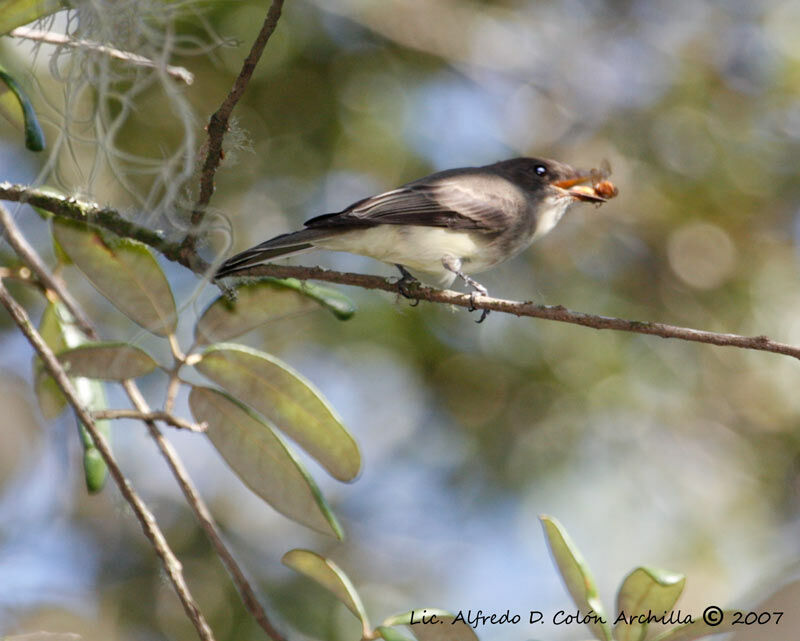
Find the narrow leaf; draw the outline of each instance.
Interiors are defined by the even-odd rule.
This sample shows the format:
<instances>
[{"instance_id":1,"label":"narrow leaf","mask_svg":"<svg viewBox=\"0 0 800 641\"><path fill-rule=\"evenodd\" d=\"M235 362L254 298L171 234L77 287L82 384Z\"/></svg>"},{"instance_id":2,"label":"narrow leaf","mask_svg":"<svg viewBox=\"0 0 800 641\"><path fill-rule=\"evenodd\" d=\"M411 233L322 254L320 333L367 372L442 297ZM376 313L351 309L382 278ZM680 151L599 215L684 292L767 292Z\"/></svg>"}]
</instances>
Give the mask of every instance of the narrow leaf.
<instances>
[{"instance_id":1,"label":"narrow leaf","mask_svg":"<svg viewBox=\"0 0 800 641\"><path fill-rule=\"evenodd\" d=\"M292 549L282 557L282 563L298 572L307 576L330 591L340 601L357 617L361 620L365 638L371 631L369 621L360 598L349 578L334 562L308 550L302 549Z\"/></svg>"},{"instance_id":2,"label":"narrow leaf","mask_svg":"<svg viewBox=\"0 0 800 641\"><path fill-rule=\"evenodd\" d=\"M248 404L266 417L310 454L335 478L345 481L354 479L360 469L360 455L356 444L332 409L312 385L287 365L271 355L241 345L231 344L216 344L208 347L195 367L204 375L222 387L234 397Z\"/></svg>"},{"instance_id":3,"label":"narrow leaf","mask_svg":"<svg viewBox=\"0 0 800 641\"><path fill-rule=\"evenodd\" d=\"M43 416L47 419L52 419L59 415L66 406L67 401L54 379L48 374L38 356L33 361L34 380L35 392ZM44 341L55 354L67 348L67 343L63 331L62 324L59 318L58 303L50 302L45 309L38 330Z\"/></svg>"},{"instance_id":4,"label":"narrow leaf","mask_svg":"<svg viewBox=\"0 0 800 641\"><path fill-rule=\"evenodd\" d=\"M589 570L579 551L559 522L554 518L547 516L540 516L551 554L559 570L566 587L582 614L587 615L594 614L604 622L593 622L587 624L596 638L602 641L612 641L611 630L606 613L598 595L594 579Z\"/></svg>"},{"instance_id":5,"label":"narrow leaf","mask_svg":"<svg viewBox=\"0 0 800 641\"><path fill-rule=\"evenodd\" d=\"M94 342L75 347L58 353L59 360L65 367L70 376L80 376L93 379L112 380L120 381L141 376L152 372L158 365L151 356L139 348L125 343L111 342Z\"/></svg>"},{"instance_id":6,"label":"narrow leaf","mask_svg":"<svg viewBox=\"0 0 800 641\"><path fill-rule=\"evenodd\" d=\"M103 489L107 475L107 467L99 452L96 448L93 440L85 426L76 416L76 420L84 451L83 465L87 490L91 493L96 493ZM108 410L104 386L99 381L81 377L71 378L71 380L81 404L90 411ZM106 440L110 440L111 428L109 420L95 420L95 426Z\"/></svg>"},{"instance_id":7,"label":"narrow leaf","mask_svg":"<svg viewBox=\"0 0 800 641\"><path fill-rule=\"evenodd\" d=\"M50 302L46 307L40 323L39 331L47 345L56 353L85 343L88 339L77 326L70 312L60 302ZM55 418L67 406L67 401L54 379L49 375L37 356L34 361L35 390L43 415L47 418ZM95 447L92 439L85 427L76 417L79 433L84 450L84 469L87 488L91 494L102 490L107 473L106 466ZM71 381L82 404L91 411L107 409L104 386L100 382L80 377L71 377ZM110 421L100 420L95 422L98 429L108 439L110 435Z\"/></svg>"},{"instance_id":8,"label":"narrow leaf","mask_svg":"<svg viewBox=\"0 0 800 641\"><path fill-rule=\"evenodd\" d=\"M0 5L0 35L5 34L19 26L25 25L62 9L68 8L68 4L62 0L5 0Z\"/></svg>"},{"instance_id":9,"label":"narrow leaf","mask_svg":"<svg viewBox=\"0 0 800 641\"><path fill-rule=\"evenodd\" d=\"M340 526L313 480L290 450L263 419L234 399L219 391L203 387L193 387L189 397L189 404L195 421L207 423L207 436L239 478L254 492L282 514L316 531L343 539L343 534Z\"/></svg>"},{"instance_id":10,"label":"narrow leaf","mask_svg":"<svg viewBox=\"0 0 800 641\"><path fill-rule=\"evenodd\" d=\"M685 579L683 575L655 568L639 567L632 571L624 580L617 596L617 617L624 615L625 621L630 621L634 618L642 616L646 619L650 615L657 617L663 616L672 610L684 588ZM617 641L642 641L647 633L648 623L635 621L630 623L621 621L615 626L614 636Z\"/></svg>"},{"instance_id":11,"label":"narrow leaf","mask_svg":"<svg viewBox=\"0 0 800 641\"><path fill-rule=\"evenodd\" d=\"M722 619L718 625L710 625L704 621L703 617L695 617L695 620L691 623L673 628L652 638L651 641L692 641L707 636L729 632L734 629L734 616L738 612L734 610L724 610L719 612Z\"/></svg>"},{"instance_id":12,"label":"narrow leaf","mask_svg":"<svg viewBox=\"0 0 800 641\"><path fill-rule=\"evenodd\" d=\"M25 136L25 147L32 151L42 151L45 147L45 143L44 134L38 121L36 114L30 101L26 94L10 74L0 65L0 79L8 88L17 100L22 111L23 119L23 125Z\"/></svg>"},{"instance_id":13,"label":"narrow leaf","mask_svg":"<svg viewBox=\"0 0 800 641\"><path fill-rule=\"evenodd\" d=\"M53 219L53 233L56 241L99 292L127 316L146 329L158 335L165 336L175 331L177 316L173 295L165 276L149 249L140 242L103 233L79 222L62 219Z\"/></svg>"},{"instance_id":14,"label":"narrow leaf","mask_svg":"<svg viewBox=\"0 0 800 641\"><path fill-rule=\"evenodd\" d=\"M83 465L84 467L84 475L87 489L89 493L97 493L101 491L105 484L108 472L106 464L99 451L94 447L90 447L84 451Z\"/></svg>"},{"instance_id":15,"label":"narrow leaf","mask_svg":"<svg viewBox=\"0 0 800 641\"><path fill-rule=\"evenodd\" d=\"M422 608L389 617L383 622L381 626L391 626L406 625L419 641L479 641L473 628L465 622L463 614L454 615L446 611L433 608Z\"/></svg>"},{"instance_id":16,"label":"narrow leaf","mask_svg":"<svg viewBox=\"0 0 800 641\"><path fill-rule=\"evenodd\" d=\"M38 329L45 342L51 349L56 354L69 348L84 344L88 339L77 325L71 314L64 305L59 302L49 302L45 309ZM46 370L37 355L33 362L35 389L40 408L46 419L56 418L66 406L67 402L60 389Z\"/></svg>"},{"instance_id":17,"label":"narrow leaf","mask_svg":"<svg viewBox=\"0 0 800 641\"><path fill-rule=\"evenodd\" d=\"M195 336L199 343L204 344L228 340L241 335L267 322L312 310L321 305L331 310L338 318L345 319L351 317L354 312L353 304L342 295L335 291L307 284L295 279L275 279L269 278L245 284L237 288L235 300L223 295L212 302L199 319L195 328Z\"/></svg>"}]
</instances>

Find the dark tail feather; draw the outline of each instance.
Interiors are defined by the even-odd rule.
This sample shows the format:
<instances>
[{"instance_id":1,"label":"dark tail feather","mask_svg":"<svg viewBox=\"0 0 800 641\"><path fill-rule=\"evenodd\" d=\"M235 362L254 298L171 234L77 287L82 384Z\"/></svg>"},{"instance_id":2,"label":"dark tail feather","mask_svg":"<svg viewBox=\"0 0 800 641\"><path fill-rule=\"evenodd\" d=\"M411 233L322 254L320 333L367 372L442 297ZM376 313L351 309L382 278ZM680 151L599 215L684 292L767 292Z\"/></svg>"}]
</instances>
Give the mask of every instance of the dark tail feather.
<instances>
[{"instance_id":1,"label":"dark tail feather","mask_svg":"<svg viewBox=\"0 0 800 641\"><path fill-rule=\"evenodd\" d=\"M242 269L272 258L286 256L313 248L313 243L308 241L317 240L332 235L329 230L314 230L306 229L300 231L281 235L266 241L241 253L235 255L224 262L217 271L215 278L220 278L231 275Z\"/></svg>"}]
</instances>

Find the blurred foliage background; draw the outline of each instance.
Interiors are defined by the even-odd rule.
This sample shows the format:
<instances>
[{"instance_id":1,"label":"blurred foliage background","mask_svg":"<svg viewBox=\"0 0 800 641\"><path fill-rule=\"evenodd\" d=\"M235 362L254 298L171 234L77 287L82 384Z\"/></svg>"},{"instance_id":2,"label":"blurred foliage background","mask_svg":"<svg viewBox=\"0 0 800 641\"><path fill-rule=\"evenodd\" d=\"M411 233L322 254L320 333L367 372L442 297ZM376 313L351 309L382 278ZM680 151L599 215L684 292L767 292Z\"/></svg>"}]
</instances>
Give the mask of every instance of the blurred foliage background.
<instances>
[{"instance_id":1,"label":"blurred foliage background","mask_svg":"<svg viewBox=\"0 0 800 641\"><path fill-rule=\"evenodd\" d=\"M206 255L239 250L380 190L450 167L483 164L518 155L542 155L589 168L608 158L621 196L599 209L577 205L554 232L521 256L480 278L494 296L562 305L581 311L800 341L798 246L800 239L800 6L796 1L503 0L291 0L236 113L237 122L212 204L217 214ZM415 308L381 293L348 288L360 311L347 323L322 312L273 324L249 335L248 342L282 357L321 388L360 442L366 466L353 485L337 484L313 469L348 533L342 545L280 517L242 486L202 437L170 433L229 539L291 638L357 639L359 625L330 595L280 565L281 554L302 545L330 556L350 573L374 619L414 607L554 612L571 604L550 561L536 516L548 512L563 522L592 566L609 609L621 577L639 563L665 567L689 576L681 609L698 613L709 604L752 607L795 574L800 553L800 365L788 357L615 333L494 314L480 326L473 315L423 303ZM29 89L49 137L50 155L25 152L18 129L0 122L2 179L52 184L180 236L206 120L231 86L265 13L267 3L133 4L92 3L109 22L93 26L117 46L141 50L147 28L158 33L171 61L197 75L190 88L109 62L102 70L69 62L66 52L50 66L50 49L3 37L0 56ZM87 640L193 638L194 634L131 513L112 484L96 498L85 494L74 422L70 415L48 425L40 416L31 389L31 349L1 314L0 403L4 413L0 453L0 633L46 630L80 633ZM113 442L126 474L152 504L219 639L265 638L248 616L141 424L117 422ZM65 273L108 339L140 340L167 352L99 298L75 271ZM187 319L185 330L214 293L180 266L164 263ZM479 628L487 639L577 639L589 634L578 626ZM362 257L320 252L296 260L345 270L392 274L393 269ZM16 217L38 249L50 253L47 227L24 206ZM155 404L162 399L164 378L154 373L143 384ZM37 318L43 302L16 290ZM113 407L127 407L123 395L109 387ZM119 126L97 131L98 114ZM53 30L76 26L58 15Z\"/></svg>"}]
</instances>

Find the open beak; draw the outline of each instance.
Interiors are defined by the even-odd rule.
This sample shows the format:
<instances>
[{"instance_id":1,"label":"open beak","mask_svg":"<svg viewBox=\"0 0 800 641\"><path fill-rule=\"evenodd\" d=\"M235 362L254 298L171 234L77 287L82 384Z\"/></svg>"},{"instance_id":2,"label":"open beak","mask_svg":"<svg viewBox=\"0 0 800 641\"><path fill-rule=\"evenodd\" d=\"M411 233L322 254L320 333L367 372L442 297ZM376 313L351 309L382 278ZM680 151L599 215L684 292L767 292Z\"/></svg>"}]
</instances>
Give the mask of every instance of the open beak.
<instances>
[{"instance_id":1,"label":"open beak","mask_svg":"<svg viewBox=\"0 0 800 641\"><path fill-rule=\"evenodd\" d=\"M597 191L594 186L582 184L593 179L592 173L583 174L576 172L575 176L561 180L553 181L552 185L566 192L566 194L577 200L599 203L606 202L608 198L601 196Z\"/></svg>"}]
</instances>

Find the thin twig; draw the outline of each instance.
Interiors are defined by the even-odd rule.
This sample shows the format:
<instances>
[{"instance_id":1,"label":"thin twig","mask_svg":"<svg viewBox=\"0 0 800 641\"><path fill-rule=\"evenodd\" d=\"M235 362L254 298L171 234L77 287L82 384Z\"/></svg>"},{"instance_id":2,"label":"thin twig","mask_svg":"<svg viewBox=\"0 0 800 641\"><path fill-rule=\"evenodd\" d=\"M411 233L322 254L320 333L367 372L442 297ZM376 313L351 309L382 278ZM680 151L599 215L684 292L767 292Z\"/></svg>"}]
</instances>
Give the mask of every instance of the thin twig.
<instances>
[{"instance_id":1,"label":"thin twig","mask_svg":"<svg viewBox=\"0 0 800 641\"><path fill-rule=\"evenodd\" d=\"M610 329L723 346L729 346L783 354L800 359L800 347L774 341L766 336L748 336L699 330L657 322L628 320L573 311L559 305L551 306L478 296L474 299L474 308L563 322L599 329ZM169 242L150 230L124 220L113 210L49 194L36 189L0 182L0 200L26 201L59 216L86 221L114 232L122 236L137 239L159 251L168 259L177 262L202 275L210 267L198 257L192 262L180 251L180 244ZM473 301L469 295L449 290L440 290L420 286L412 291L406 286L401 293L396 280L370 275L339 272L320 268L267 264L244 269L238 275L251 277L264 276L305 280L317 280L406 295L409 299L448 304L470 308Z\"/></svg>"},{"instance_id":2,"label":"thin twig","mask_svg":"<svg viewBox=\"0 0 800 641\"><path fill-rule=\"evenodd\" d=\"M170 371L170 376L165 397L164 406L165 412L172 412L173 410L175 401L180 388L181 380L178 375L180 364L177 367Z\"/></svg>"},{"instance_id":3,"label":"thin twig","mask_svg":"<svg viewBox=\"0 0 800 641\"><path fill-rule=\"evenodd\" d=\"M152 436L179 484L189 504L214 547L216 552L229 572L239 592L245 606L251 613L262 628L273 641L285 641L285 637L277 630L271 622L243 571L223 541L213 517L187 473L171 443L166 440L153 421L145 421ZM123 383L135 407L142 413L150 413L150 408L138 389L130 380Z\"/></svg>"},{"instance_id":4,"label":"thin twig","mask_svg":"<svg viewBox=\"0 0 800 641\"><path fill-rule=\"evenodd\" d=\"M120 469L106 440L98 430L90 412L84 407L65 371L55 356L31 322L25 310L11 297L2 280L0 280L0 302L8 311L14 321L39 355L44 366L53 378L86 428L126 501L130 504L146 535L161 560L187 615L194 625L201 639L214 641L213 634L189 589L183 576L181 563L174 554L150 510L140 498Z\"/></svg>"},{"instance_id":5,"label":"thin twig","mask_svg":"<svg viewBox=\"0 0 800 641\"><path fill-rule=\"evenodd\" d=\"M112 57L134 65L155 68L161 67L155 61L136 53L120 50L110 46L84 39L75 40L64 34L34 29L27 27L17 27L11 31L9 35L16 37L53 45L84 49L100 52ZM193 84L194 78L192 73L183 67L168 65L162 66L168 75L189 85Z\"/></svg>"},{"instance_id":6,"label":"thin twig","mask_svg":"<svg viewBox=\"0 0 800 641\"><path fill-rule=\"evenodd\" d=\"M24 236L16 227L11 214L6 207L0 204L0 225L4 232L4 236L18 256L26 263L48 290L60 292L62 300L80 328L93 339L97 338L91 323L85 315L75 299L62 284L55 275L51 273L37 253Z\"/></svg>"},{"instance_id":7,"label":"thin twig","mask_svg":"<svg viewBox=\"0 0 800 641\"><path fill-rule=\"evenodd\" d=\"M242 96L247 86L266 45L275 29L281 14L284 0L273 0L260 31L256 38L231 89L219 108L211 117L207 126L208 138L205 160L201 172L199 197L191 216L191 229L183 241L181 248L185 261L190 262L196 255L197 233L204 217L206 208L214 192L214 178L222 158L222 141L227 131L232 111Z\"/></svg>"},{"instance_id":8,"label":"thin twig","mask_svg":"<svg viewBox=\"0 0 800 641\"><path fill-rule=\"evenodd\" d=\"M168 337L168 340L175 363L169 372L169 379L165 398L164 407L165 412L170 413L173 411L175 401L180 388L181 381L179 377L180 370L186 361L186 356L182 351L175 335L171 333Z\"/></svg>"},{"instance_id":9,"label":"thin twig","mask_svg":"<svg viewBox=\"0 0 800 641\"><path fill-rule=\"evenodd\" d=\"M174 427L198 433L202 433L206 431L207 427L205 423L196 424L185 420L166 411L153 411L146 413L131 409L112 409L96 411L92 413L95 419L108 419L112 420L121 419L130 419L146 421L161 421Z\"/></svg>"},{"instance_id":10,"label":"thin twig","mask_svg":"<svg viewBox=\"0 0 800 641\"><path fill-rule=\"evenodd\" d=\"M146 425L182 490L189 504L214 547L217 554L225 565L241 595L244 604L259 624L273 641L285 641L284 637L272 624L243 571L222 539L211 513L194 485L177 453L163 436L153 420L144 420ZM53 277L41 259L27 243L19 242L25 238L9 215L0 219L6 236L15 248L20 247L26 250L19 255L43 281L50 282L54 287L53 291L65 302L72 299L63 283ZM43 200L42 208L58 215L53 209L79 213L90 210L94 206L68 199L52 196ZM123 381L123 387L139 413L150 414L150 409L134 380ZM76 302L70 309L74 316L86 319L87 326L85 330L88 336L94 340L99 340L98 333L82 312ZM119 219L118 213L107 211L112 220Z\"/></svg>"}]
</instances>

